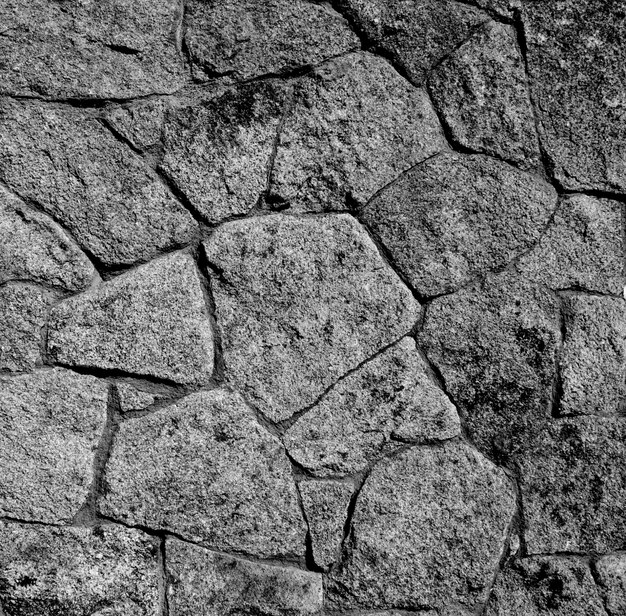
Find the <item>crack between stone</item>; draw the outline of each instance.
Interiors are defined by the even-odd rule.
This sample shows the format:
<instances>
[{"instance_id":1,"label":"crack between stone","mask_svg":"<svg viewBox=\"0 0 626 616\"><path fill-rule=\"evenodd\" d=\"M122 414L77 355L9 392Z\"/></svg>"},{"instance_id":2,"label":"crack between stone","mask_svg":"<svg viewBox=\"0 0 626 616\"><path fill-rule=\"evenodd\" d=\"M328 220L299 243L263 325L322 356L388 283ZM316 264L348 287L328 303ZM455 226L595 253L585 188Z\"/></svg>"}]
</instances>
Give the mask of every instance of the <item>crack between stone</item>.
<instances>
[{"instance_id":1,"label":"crack between stone","mask_svg":"<svg viewBox=\"0 0 626 616\"><path fill-rule=\"evenodd\" d=\"M165 541L165 537L160 537L159 540L158 565L159 573L159 594L160 604L159 606L160 616L170 616L169 595L168 597L169 583L167 565Z\"/></svg>"}]
</instances>

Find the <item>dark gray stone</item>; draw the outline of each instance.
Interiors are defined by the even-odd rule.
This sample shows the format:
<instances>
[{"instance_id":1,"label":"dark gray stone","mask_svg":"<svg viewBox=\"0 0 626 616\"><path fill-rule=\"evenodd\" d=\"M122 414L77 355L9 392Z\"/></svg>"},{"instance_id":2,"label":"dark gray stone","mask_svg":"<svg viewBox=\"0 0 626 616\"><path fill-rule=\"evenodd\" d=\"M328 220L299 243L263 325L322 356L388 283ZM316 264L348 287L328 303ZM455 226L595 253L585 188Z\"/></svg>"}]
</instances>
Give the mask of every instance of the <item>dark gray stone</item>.
<instances>
[{"instance_id":1,"label":"dark gray stone","mask_svg":"<svg viewBox=\"0 0 626 616\"><path fill-rule=\"evenodd\" d=\"M110 127L137 150L146 150L156 146L161 142L165 114L168 107L166 100L162 99L149 99L128 105L112 107L106 111L105 119Z\"/></svg>"}]
</instances>

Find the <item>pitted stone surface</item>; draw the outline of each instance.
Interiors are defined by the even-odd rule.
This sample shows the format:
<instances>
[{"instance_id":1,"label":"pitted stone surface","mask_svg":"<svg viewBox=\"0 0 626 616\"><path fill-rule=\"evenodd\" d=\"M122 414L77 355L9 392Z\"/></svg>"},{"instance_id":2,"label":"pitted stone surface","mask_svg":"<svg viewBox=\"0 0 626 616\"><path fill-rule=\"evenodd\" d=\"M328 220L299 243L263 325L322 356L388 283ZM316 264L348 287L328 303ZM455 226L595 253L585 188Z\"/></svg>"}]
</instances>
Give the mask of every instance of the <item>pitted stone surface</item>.
<instances>
[{"instance_id":1,"label":"pitted stone surface","mask_svg":"<svg viewBox=\"0 0 626 616\"><path fill-rule=\"evenodd\" d=\"M164 119L168 104L162 99L149 99L129 105L114 107L108 110L105 117L106 121L111 127L137 150L145 150L155 146L161 141Z\"/></svg>"},{"instance_id":2,"label":"pitted stone surface","mask_svg":"<svg viewBox=\"0 0 626 616\"><path fill-rule=\"evenodd\" d=\"M158 259L102 284L98 288L62 302L52 310L48 338L48 352L56 362L66 365L111 370L168 380L175 383L194 385L205 383L211 378L213 367L213 336L199 275L191 256L185 253L175 254Z\"/></svg>"},{"instance_id":3,"label":"pitted stone surface","mask_svg":"<svg viewBox=\"0 0 626 616\"><path fill-rule=\"evenodd\" d=\"M122 382L115 383L121 411L126 412L144 409L154 403L157 398L154 394L143 391L130 384Z\"/></svg>"},{"instance_id":4,"label":"pitted stone surface","mask_svg":"<svg viewBox=\"0 0 626 616\"><path fill-rule=\"evenodd\" d=\"M22 525L0 522L0 604L6 616L87 616L155 616L159 611L159 590L158 541L140 531L107 525L93 528L63 528L35 525Z\"/></svg>"},{"instance_id":5,"label":"pitted stone surface","mask_svg":"<svg viewBox=\"0 0 626 616\"><path fill-rule=\"evenodd\" d=\"M319 68L294 86L293 96L278 142L271 180L271 197L299 211L344 210L353 202L362 205L380 189L415 164L447 147L437 118L426 93L411 86L382 58L366 53L358 53L343 57L330 64Z\"/></svg>"},{"instance_id":6,"label":"pitted stone surface","mask_svg":"<svg viewBox=\"0 0 626 616\"><path fill-rule=\"evenodd\" d=\"M85 502L93 479L94 456L106 422L108 384L93 377L81 375L62 369L36 371L32 374L0 379L0 466L3 470L0 480L0 515L19 519L56 523L69 523Z\"/></svg>"},{"instance_id":7,"label":"pitted stone surface","mask_svg":"<svg viewBox=\"0 0 626 616\"><path fill-rule=\"evenodd\" d=\"M298 218L278 214L229 223L218 228L204 245L212 274L211 278L216 307L216 319L221 332L226 378L272 420L285 419L316 400L331 384L379 350L410 331L420 312L419 304L379 255L375 246L363 228L350 216L341 214Z\"/></svg>"},{"instance_id":8,"label":"pitted stone surface","mask_svg":"<svg viewBox=\"0 0 626 616\"><path fill-rule=\"evenodd\" d=\"M123 421L115 438L105 477L107 492L99 501L100 512L126 523L171 531L183 537L222 551L243 552L261 557L304 556L305 529L288 460L278 439L259 426L253 414L239 395L221 389L193 394L170 406L143 417Z\"/></svg>"},{"instance_id":9,"label":"pitted stone surface","mask_svg":"<svg viewBox=\"0 0 626 616\"><path fill-rule=\"evenodd\" d=\"M364 470L380 451L403 446L408 442L414 443L454 437L460 435L460 424L456 409L436 384L425 362L420 356L412 339L404 338L339 382L309 411L295 422L285 435L285 444L292 458L315 475L348 475Z\"/></svg>"},{"instance_id":10,"label":"pitted stone surface","mask_svg":"<svg viewBox=\"0 0 626 616\"><path fill-rule=\"evenodd\" d=\"M603 597L608 616L619 616L626 613L626 555L623 553L601 557L595 564L596 578L599 585L600 592Z\"/></svg>"},{"instance_id":11,"label":"pitted stone surface","mask_svg":"<svg viewBox=\"0 0 626 616\"><path fill-rule=\"evenodd\" d=\"M512 487L504 473L473 449L461 442L452 442L439 446L416 447L375 467L359 494L352 522L352 532L347 559L338 569L331 571L328 590L332 601L345 608L367 607L392 608L430 607L440 609L458 602L472 611L486 600L490 582L501 555L507 528L515 509L515 500Z\"/></svg>"}]
</instances>

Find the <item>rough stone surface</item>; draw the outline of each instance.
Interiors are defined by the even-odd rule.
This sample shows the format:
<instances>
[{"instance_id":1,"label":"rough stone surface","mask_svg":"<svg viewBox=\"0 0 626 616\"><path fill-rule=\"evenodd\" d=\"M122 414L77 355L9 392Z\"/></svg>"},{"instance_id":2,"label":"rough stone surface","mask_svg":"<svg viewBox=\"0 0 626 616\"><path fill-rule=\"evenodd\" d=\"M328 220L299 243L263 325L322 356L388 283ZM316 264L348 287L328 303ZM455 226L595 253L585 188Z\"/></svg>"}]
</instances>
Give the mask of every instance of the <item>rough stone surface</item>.
<instances>
[{"instance_id":1,"label":"rough stone surface","mask_svg":"<svg viewBox=\"0 0 626 616\"><path fill-rule=\"evenodd\" d=\"M123 422L115 439L105 478L107 487L106 494L99 502L99 508L104 514L131 524L172 531L188 539L218 550L241 552L261 557L300 556L304 554L305 529L289 464L280 441L259 426L253 414L239 395L221 389L191 395L173 405L146 416Z\"/></svg>"},{"instance_id":2,"label":"rough stone surface","mask_svg":"<svg viewBox=\"0 0 626 616\"><path fill-rule=\"evenodd\" d=\"M421 309L408 290L380 257L374 244L356 220L347 215L330 215L299 218L279 214L228 223L219 228L204 245L212 272L212 285L216 306L216 319L221 332L226 377L265 414L273 420L284 419L313 402L335 381L382 348L410 331Z\"/></svg>"},{"instance_id":3,"label":"rough stone surface","mask_svg":"<svg viewBox=\"0 0 626 616\"><path fill-rule=\"evenodd\" d=\"M172 92L183 86L184 76L182 58L177 48L176 33L181 16L179 3L175 0L105 0L96 2L50 2L46 0L6 0L0 8L0 21L4 27L0 39L0 94L57 98L127 98L159 92Z\"/></svg>"},{"instance_id":4,"label":"rough stone surface","mask_svg":"<svg viewBox=\"0 0 626 616\"><path fill-rule=\"evenodd\" d=\"M62 302L52 310L48 340L48 352L56 362L67 365L118 371L143 376L153 377L188 385L205 383L211 378L213 367L213 336L199 275L191 256L185 253L176 253L149 263L100 285L94 290Z\"/></svg>"},{"instance_id":5,"label":"rough stone surface","mask_svg":"<svg viewBox=\"0 0 626 616\"><path fill-rule=\"evenodd\" d=\"M22 525L0 522L0 604L6 616L38 616L43 615L84 616L88 614L107 616L153 616L159 613L159 595L158 542L140 531L107 525L93 528L59 528L35 525Z\"/></svg>"},{"instance_id":6,"label":"rough stone surface","mask_svg":"<svg viewBox=\"0 0 626 616\"><path fill-rule=\"evenodd\" d=\"M532 175L522 172L507 164L484 156L447 153L432 158L412 169L372 199L362 211L361 217L388 250L401 273L420 294L430 296L452 291L480 275L503 267L538 240L556 205L556 193L551 186Z\"/></svg>"},{"instance_id":7,"label":"rough stone surface","mask_svg":"<svg viewBox=\"0 0 626 616\"><path fill-rule=\"evenodd\" d=\"M414 448L376 467L365 483L358 497L352 523L352 532L348 557L344 564L330 573L329 592L332 600L345 607L411 608L419 606L440 609L458 603L471 610L486 600L490 582L503 550L505 535L515 508L514 491L505 474L473 449L461 442L451 442L443 445Z\"/></svg>"},{"instance_id":8,"label":"rough stone surface","mask_svg":"<svg viewBox=\"0 0 626 616\"><path fill-rule=\"evenodd\" d=\"M279 73L316 64L326 59L360 47L358 38L350 29L346 21L328 5L309 2L302 0L274 0L263 2L252 0L228 0L219 2L199 0L192 0L188 3L186 16L187 30L185 40L189 50L196 79L204 80L223 75L244 79L256 76Z\"/></svg>"},{"instance_id":9,"label":"rough stone surface","mask_svg":"<svg viewBox=\"0 0 626 616\"><path fill-rule=\"evenodd\" d=\"M157 399L154 394L140 390L130 384L122 382L115 383L121 411L126 412L137 410L141 410L151 405Z\"/></svg>"},{"instance_id":10,"label":"rough stone surface","mask_svg":"<svg viewBox=\"0 0 626 616\"><path fill-rule=\"evenodd\" d=\"M619 616L626 613L626 555L622 553L605 556L598 560L595 564L596 579L599 585L600 591L603 596L604 602L608 616Z\"/></svg>"},{"instance_id":11,"label":"rough stone surface","mask_svg":"<svg viewBox=\"0 0 626 616\"><path fill-rule=\"evenodd\" d=\"M354 474L365 469L375 456L385 448L400 447L406 443L451 438L460 434L460 422L455 408L436 384L425 362L420 356L412 339L404 338L339 382L309 411L295 422L285 435L285 444L293 459L317 476Z\"/></svg>"},{"instance_id":12,"label":"rough stone surface","mask_svg":"<svg viewBox=\"0 0 626 616\"><path fill-rule=\"evenodd\" d=\"M271 179L271 195L273 199L298 211L345 209L353 202L363 204L379 190L413 165L446 148L441 128L426 93L411 86L383 59L367 53L349 55L317 70L294 86L293 98L279 138Z\"/></svg>"},{"instance_id":13,"label":"rough stone surface","mask_svg":"<svg viewBox=\"0 0 626 616\"><path fill-rule=\"evenodd\" d=\"M188 242L195 234L195 223L190 215L171 195L155 173L92 116L79 110L59 107L1 102L0 107L0 179L7 183L25 200L34 202L69 230L81 246L105 265L123 265L150 258L161 251Z\"/></svg>"},{"instance_id":14,"label":"rough stone surface","mask_svg":"<svg viewBox=\"0 0 626 616\"><path fill-rule=\"evenodd\" d=\"M86 501L93 478L94 457L106 420L108 384L93 377L80 375L61 369L38 371L32 374L0 379L0 466L3 470L0 486L0 515L21 519L55 523L65 523L70 521Z\"/></svg>"},{"instance_id":15,"label":"rough stone surface","mask_svg":"<svg viewBox=\"0 0 626 616\"><path fill-rule=\"evenodd\" d=\"M166 543L167 566L169 575L168 594L169 603L177 616L221 616L225 614L259 614L270 616L302 616L322 612L322 578L320 574L285 566L267 565L216 554L198 546L188 544L175 539L168 539Z\"/></svg>"},{"instance_id":16,"label":"rough stone surface","mask_svg":"<svg viewBox=\"0 0 626 616\"><path fill-rule=\"evenodd\" d=\"M149 99L129 105L112 107L106 114L105 119L109 126L137 150L145 150L158 145L161 140L165 115L167 108L167 103L162 99Z\"/></svg>"}]
</instances>

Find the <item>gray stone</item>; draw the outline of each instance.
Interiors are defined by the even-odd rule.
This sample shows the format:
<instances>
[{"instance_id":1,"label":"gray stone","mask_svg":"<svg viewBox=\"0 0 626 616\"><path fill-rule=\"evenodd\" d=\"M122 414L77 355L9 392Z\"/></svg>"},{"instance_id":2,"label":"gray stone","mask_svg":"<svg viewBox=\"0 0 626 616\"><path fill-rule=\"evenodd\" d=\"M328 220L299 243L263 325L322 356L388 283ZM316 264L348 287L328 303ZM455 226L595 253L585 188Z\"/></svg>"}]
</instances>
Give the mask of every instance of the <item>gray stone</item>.
<instances>
[{"instance_id":1,"label":"gray stone","mask_svg":"<svg viewBox=\"0 0 626 616\"><path fill-rule=\"evenodd\" d=\"M503 472L465 443L458 441L436 446L416 447L375 467L359 494L354 514L347 558L340 567L331 571L328 588L331 601L342 607L397 608L409 609L430 607L441 610L458 602L470 612L486 600L490 583L504 548L506 532L515 509L514 490Z\"/></svg>"},{"instance_id":2,"label":"gray stone","mask_svg":"<svg viewBox=\"0 0 626 616\"><path fill-rule=\"evenodd\" d=\"M63 528L35 525L22 525L0 522L0 603L6 616L153 616L160 613L158 543L155 539L139 531L107 525L90 528Z\"/></svg>"},{"instance_id":3,"label":"gray stone","mask_svg":"<svg viewBox=\"0 0 626 616\"><path fill-rule=\"evenodd\" d=\"M293 96L279 139L271 179L271 196L275 201L286 203L296 210L344 210L353 202L363 205L377 191L415 164L447 147L439 123L426 93L411 86L382 58L366 53L349 55L317 69L309 76L296 83Z\"/></svg>"},{"instance_id":4,"label":"gray stone","mask_svg":"<svg viewBox=\"0 0 626 616\"><path fill-rule=\"evenodd\" d=\"M539 145L535 128L535 122L523 60L517 46L516 32L512 26L491 22L483 27L442 62L432 73L428 83L434 102L454 141L464 147L510 161L525 169L538 167L540 163Z\"/></svg>"},{"instance_id":5,"label":"gray stone","mask_svg":"<svg viewBox=\"0 0 626 616\"><path fill-rule=\"evenodd\" d=\"M412 339L405 338L363 365L338 383L309 411L301 417L285 433L285 444L291 457L315 475L348 475L364 470L383 449L402 446L407 442L422 442L430 440L451 438L460 434L460 422L455 408L434 381L425 362L420 356Z\"/></svg>"},{"instance_id":6,"label":"gray stone","mask_svg":"<svg viewBox=\"0 0 626 616\"><path fill-rule=\"evenodd\" d=\"M5 0L0 7L0 21L4 29L0 41L0 92L7 95L36 96L59 98L128 98L159 92L172 92L182 87L185 77L182 60L176 41L176 32L181 17L180 4L175 0L101 0L97 2L50 2L46 0Z\"/></svg>"},{"instance_id":7,"label":"gray stone","mask_svg":"<svg viewBox=\"0 0 626 616\"><path fill-rule=\"evenodd\" d=\"M272 420L285 419L316 400L330 385L378 351L409 332L418 318L421 308L394 272L387 267L370 238L354 218L345 214L304 217L300 218L278 214L228 223L218 228L204 245L212 274L212 288L215 300L217 324L221 331L226 378Z\"/></svg>"},{"instance_id":8,"label":"gray stone","mask_svg":"<svg viewBox=\"0 0 626 616\"><path fill-rule=\"evenodd\" d=\"M106 121L111 128L120 135L137 150L146 150L158 145L162 137L163 126L167 105L164 99L147 99L128 105L112 107L107 112L105 116Z\"/></svg>"},{"instance_id":9,"label":"gray stone","mask_svg":"<svg viewBox=\"0 0 626 616\"><path fill-rule=\"evenodd\" d=\"M186 7L186 19L187 29L185 39L190 54L195 79L203 80L224 75L242 79L268 74L279 73L316 64L324 60L360 47L359 39L350 29L346 21L328 5L309 2L302 0L274 0L263 2L252 0L225 0L218 2L199 0L191 0Z\"/></svg>"},{"instance_id":10,"label":"gray stone","mask_svg":"<svg viewBox=\"0 0 626 616\"><path fill-rule=\"evenodd\" d=\"M116 388L121 411L126 412L144 409L154 403L157 398L154 394L140 390L130 384L122 382L116 382Z\"/></svg>"},{"instance_id":11,"label":"gray stone","mask_svg":"<svg viewBox=\"0 0 626 616\"><path fill-rule=\"evenodd\" d=\"M168 601L177 616L222 616L228 614L257 614L265 616L300 616L319 613L322 608L322 578L320 574L290 567L257 563L214 553L201 547L168 538L166 542L166 555L169 580L168 589Z\"/></svg>"},{"instance_id":12,"label":"gray stone","mask_svg":"<svg viewBox=\"0 0 626 616\"><path fill-rule=\"evenodd\" d=\"M153 261L107 282L88 292L61 302L51 311L48 340L48 351L54 361L66 365L121 371L126 373L163 379L180 384L195 385L207 382L212 377L213 363L213 336L199 275L191 255L184 253L176 253Z\"/></svg>"},{"instance_id":13,"label":"gray stone","mask_svg":"<svg viewBox=\"0 0 626 616\"><path fill-rule=\"evenodd\" d=\"M489 271L503 268L515 257L532 246L539 238L557 204L557 195L552 187L537 177L521 171L505 163L483 156L446 153L430 159L412 169L382 191L363 209L361 217L387 249L401 273L420 294L430 296L452 291Z\"/></svg>"},{"instance_id":14,"label":"gray stone","mask_svg":"<svg viewBox=\"0 0 626 616\"><path fill-rule=\"evenodd\" d=\"M3 470L0 482L0 515L22 519L54 523L69 522L86 501L93 478L93 467L96 450L106 422L108 384L93 377L80 375L60 369L38 371L32 374L0 379L0 466Z\"/></svg>"},{"instance_id":15,"label":"gray stone","mask_svg":"<svg viewBox=\"0 0 626 616\"><path fill-rule=\"evenodd\" d=\"M0 106L0 178L25 200L34 202L70 231L82 247L106 266L128 264L147 259L161 251L189 242L197 230L191 215L173 198L154 171L128 148L120 143L96 118L81 110L44 105L21 104L5 101Z\"/></svg>"},{"instance_id":16,"label":"gray stone","mask_svg":"<svg viewBox=\"0 0 626 616\"><path fill-rule=\"evenodd\" d=\"M621 616L626 613L626 555L622 553L602 557L595 564L596 579L599 585L600 592L603 596L606 611L609 616Z\"/></svg>"},{"instance_id":17,"label":"gray stone","mask_svg":"<svg viewBox=\"0 0 626 616\"><path fill-rule=\"evenodd\" d=\"M251 411L240 396L222 389L193 394L170 406L143 417L123 421L114 442L105 477L107 489L98 506L102 513L129 524L172 531L183 537L219 550L241 552L261 557L304 556L305 528L289 463L279 440L260 427Z\"/></svg>"}]
</instances>

